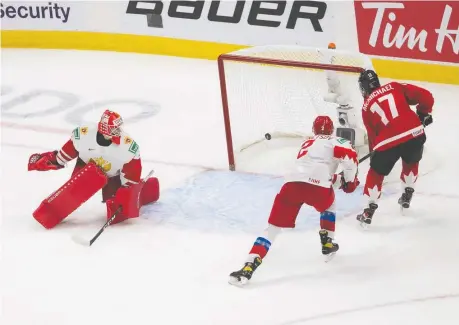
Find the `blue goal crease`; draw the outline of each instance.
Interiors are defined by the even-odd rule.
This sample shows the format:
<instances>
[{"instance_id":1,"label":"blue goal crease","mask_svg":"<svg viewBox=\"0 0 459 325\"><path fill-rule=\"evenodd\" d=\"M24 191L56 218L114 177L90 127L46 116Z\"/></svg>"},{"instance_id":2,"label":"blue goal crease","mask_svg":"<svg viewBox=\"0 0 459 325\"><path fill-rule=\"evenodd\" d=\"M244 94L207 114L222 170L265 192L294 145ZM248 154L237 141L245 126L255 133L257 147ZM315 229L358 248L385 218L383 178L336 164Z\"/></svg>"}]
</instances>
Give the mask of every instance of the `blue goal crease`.
<instances>
[{"instance_id":1,"label":"blue goal crease","mask_svg":"<svg viewBox=\"0 0 459 325\"><path fill-rule=\"evenodd\" d=\"M206 171L191 177L178 187L165 190L157 203L142 208L142 217L157 223L187 229L193 229L212 232L237 232L258 233L266 227L273 201L284 182L282 178L268 176L227 171ZM336 215L338 219L353 212L364 204L363 193L363 188L359 187L354 193L346 194L340 191L336 191ZM314 209L304 205L297 218L296 229L311 229L319 226L320 214Z\"/></svg>"}]
</instances>

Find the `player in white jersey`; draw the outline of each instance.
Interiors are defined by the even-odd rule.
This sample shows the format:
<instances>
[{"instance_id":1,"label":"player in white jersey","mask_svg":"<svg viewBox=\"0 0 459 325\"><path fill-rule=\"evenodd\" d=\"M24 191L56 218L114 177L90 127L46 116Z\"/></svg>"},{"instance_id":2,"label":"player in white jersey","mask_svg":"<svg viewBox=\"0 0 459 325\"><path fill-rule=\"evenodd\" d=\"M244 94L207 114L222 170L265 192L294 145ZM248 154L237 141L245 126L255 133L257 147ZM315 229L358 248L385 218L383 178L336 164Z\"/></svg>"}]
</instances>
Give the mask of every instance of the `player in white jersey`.
<instances>
[{"instance_id":1,"label":"player in white jersey","mask_svg":"<svg viewBox=\"0 0 459 325\"><path fill-rule=\"evenodd\" d=\"M59 192L60 200L55 201L53 205L68 204L73 210L83 203L88 196L102 183L102 201L107 204L108 219L120 205L123 210L115 217L114 224L131 217L137 217L141 205L156 201L159 197L159 182L157 178L153 177L147 180L144 184L140 184L142 168L139 146L122 128L123 121L120 115L114 112L106 110L97 126L81 126L74 129L70 138L59 151L54 151L32 155L29 160L29 170L45 171L63 169L72 159L77 159L71 179L66 186L67 191ZM58 213L53 209L41 207L34 213L34 217L47 228L52 228L67 216L68 208ZM88 164L97 166L106 178L106 180L97 181L99 174L93 179L88 178L81 188L73 189L73 193L67 192L70 184L75 187L75 182L80 182L81 176L77 177ZM67 196L72 198L70 205Z\"/></svg>"},{"instance_id":2,"label":"player in white jersey","mask_svg":"<svg viewBox=\"0 0 459 325\"><path fill-rule=\"evenodd\" d=\"M260 237L256 239L250 251L247 259L242 269L231 273L229 281L232 284L245 284L250 280L254 272L268 252L272 243L283 228L294 228L297 216L303 204L313 207L320 213L320 229L319 234L322 246L322 253L328 257L338 252L339 246L333 240L334 236L336 215L334 187L340 188L347 193L352 193L359 184L357 176L357 169L358 165L357 154L348 140L332 136L334 129L332 120L327 116L318 116L313 123L314 138L305 141L302 145L296 158L296 170L285 176L285 182L274 201L268 221L268 226ZM341 173L335 174L339 165L344 169Z\"/></svg>"}]
</instances>

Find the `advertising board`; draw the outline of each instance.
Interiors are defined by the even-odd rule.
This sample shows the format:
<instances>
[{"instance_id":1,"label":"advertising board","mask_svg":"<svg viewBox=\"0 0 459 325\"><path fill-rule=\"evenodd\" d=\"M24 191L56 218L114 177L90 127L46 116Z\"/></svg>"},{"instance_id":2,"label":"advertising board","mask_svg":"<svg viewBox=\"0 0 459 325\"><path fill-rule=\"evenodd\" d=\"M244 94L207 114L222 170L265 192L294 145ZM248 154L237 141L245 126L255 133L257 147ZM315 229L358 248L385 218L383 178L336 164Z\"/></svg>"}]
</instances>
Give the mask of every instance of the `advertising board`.
<instances>
[{"instance_id":1,"label":"advertising board","mask_svg":"<svg viewBox=\"0 0 459 325\"><path fill-rule=\"evenodd\" d=\"M354 1L359 48L362 53L390 57L413 59L446 63L459 63L459 1L418 1Z\"/></svg>"},{"instance_id":2,"label":"advertising board","mask_svg":"<svg viewBox=\"0 0 459 325\"><path fill-rule=\"evenodd\" d=\"M2 47L72 49L144 53L206 59L216 59L220 54L235 51L249 46L266 45L297 45L310 47L325 48L333 41L340 50L359 51L374 57L373 64L381 76L398 79L421 80L459 84L459 0L399 0L376 1L372 0L272 1L93 1L1 1L0 7Z\"/></svg>"},{"instance_id":3,"label":"advertising board","mask_svg":"<svg viewBox=\"0 0 459 325\"><path fill-rule=\"evenodd\" d=\"M246 45L291 44L310 46L325 46L330 42L340 43L338 38L345 38L335 33L339 19L348 11L343 8L352 9L352 3L340 1L115 1L24 2L8 1L1 3L2 30L58 30L113 33L162 37L200 41Z\"/></svg>"}]
</instances>

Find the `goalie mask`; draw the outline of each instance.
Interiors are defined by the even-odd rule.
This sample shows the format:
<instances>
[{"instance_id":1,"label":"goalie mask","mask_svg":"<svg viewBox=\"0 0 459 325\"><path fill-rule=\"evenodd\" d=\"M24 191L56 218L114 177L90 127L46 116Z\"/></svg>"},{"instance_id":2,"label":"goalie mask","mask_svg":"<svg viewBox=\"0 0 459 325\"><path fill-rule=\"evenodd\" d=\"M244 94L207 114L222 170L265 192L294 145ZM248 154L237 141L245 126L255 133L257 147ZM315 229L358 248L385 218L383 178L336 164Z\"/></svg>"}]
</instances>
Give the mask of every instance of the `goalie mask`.
<instances>
[{"instance_id":1,"label":"goalie mask","mask_svg":"<svg viewBox=\"0 0 459 325\"><path fill-rule=\"evenodd\" d=\"M333 134L334 130L334 127L333 122L329 116L319 116L314 120L312 130L315 136L316 135L329 135Z\"/></svg>"},{"instance_id":2,"label":"goalie mask","mask_svg":"<svg viewBox=\"0 0 459 325\"><path fill-rule=\"evenodd\" d=\"M364 70L360 75L358 80L361 93L364 98L368 97L373 91L381 86L380 83L378 76L375 71L371 70Z\"/></svg>"},{"instance_id":3,"label":"goalie mask","mask_svg":"<svg viewBox=\"0 0 459 325\"><path fill-rule=\"evenodd\" d=\"M120 143L123 121L121 117L118 113L108 110L106 110L103 114L98 125L98 132L102 134L105 137L112 140L112 142L119 145Z\"/></svg>"}]
</instances>

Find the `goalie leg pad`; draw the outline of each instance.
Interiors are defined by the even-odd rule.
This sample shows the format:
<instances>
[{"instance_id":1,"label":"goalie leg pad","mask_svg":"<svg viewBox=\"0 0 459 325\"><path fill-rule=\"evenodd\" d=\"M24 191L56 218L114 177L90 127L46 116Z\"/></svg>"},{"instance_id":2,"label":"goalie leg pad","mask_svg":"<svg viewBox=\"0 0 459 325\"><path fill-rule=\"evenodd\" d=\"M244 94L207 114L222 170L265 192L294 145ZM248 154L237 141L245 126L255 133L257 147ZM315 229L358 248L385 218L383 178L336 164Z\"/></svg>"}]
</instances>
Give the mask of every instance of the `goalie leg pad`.
<instances>
[{"instance_id":1,"label":"goalie leg pad","mask_svg":"<svg viewBox=\"0 0 459 325\"><path fill-rule=\"evenodd\" d=\"M158 201L158 200L160 196L160 188L159 181L156 177L152 177L147 180L144 184L142 190L141 189L140 202L141 206Z\"/></svg>"},{"instance_id":2,"label":"goalie leg pad","mask_svg":"<svg viewBox=\"0 0 459 325\"><path fill-rule=\"evenodd\" d=\"M94 164L90 163L80 170L63 185L44 200L43 200L38 208L33 212L33 216L41 225L47 229L53 228L90 198L106 184L107 178L105 174Z\"/></svg>"}]
</instances>

